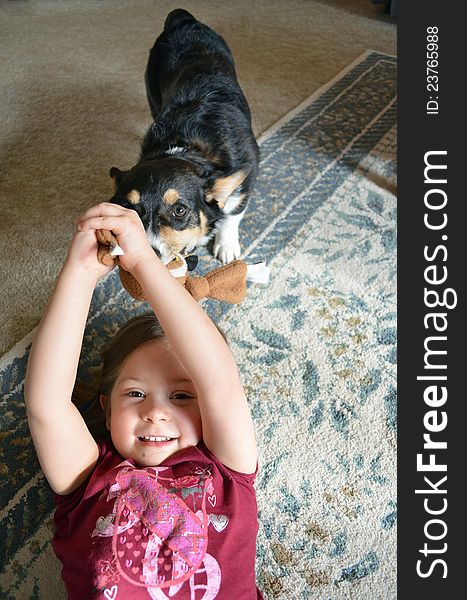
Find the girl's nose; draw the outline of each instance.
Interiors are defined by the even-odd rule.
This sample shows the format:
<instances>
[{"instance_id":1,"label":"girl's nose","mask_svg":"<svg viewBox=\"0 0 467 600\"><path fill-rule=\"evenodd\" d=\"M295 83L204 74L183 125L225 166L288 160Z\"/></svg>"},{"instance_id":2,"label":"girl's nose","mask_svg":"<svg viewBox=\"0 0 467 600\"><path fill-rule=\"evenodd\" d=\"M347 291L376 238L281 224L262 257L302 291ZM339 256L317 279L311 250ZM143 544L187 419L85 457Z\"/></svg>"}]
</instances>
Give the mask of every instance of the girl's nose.
<instances>
[{"instance_id":1,"label":"girl's nose","mask_svg":"<svg viewBox=\"0 0 467 600\"><path fill-rule=\"evenodd\" d=\"M170 407L167 403L162 400L158 399L153 399L147 398L143 406L142 416L143 420L151 422L166 421L171 420Z\"/></svg>"}]
</instances>

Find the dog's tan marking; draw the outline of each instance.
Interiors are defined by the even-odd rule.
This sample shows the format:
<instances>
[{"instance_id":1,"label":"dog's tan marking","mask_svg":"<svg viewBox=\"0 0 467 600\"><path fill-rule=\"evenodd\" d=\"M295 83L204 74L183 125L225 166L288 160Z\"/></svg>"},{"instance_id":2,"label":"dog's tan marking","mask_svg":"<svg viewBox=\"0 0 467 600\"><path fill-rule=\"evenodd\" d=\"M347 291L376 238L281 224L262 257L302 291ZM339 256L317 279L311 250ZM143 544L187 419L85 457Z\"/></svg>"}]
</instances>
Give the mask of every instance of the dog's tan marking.
<instances>
[{"instance_id":1,"label":"dog's tan marking","mask_svg":"<svg viewBox=\"0 0 467 600\"><path fill-rule=\"evenodd\" d=\"M243 171L238 171L238 172L226 177L217 179L212 189L205 195L208 202L216 200L221 209L224 205L229 196L237 189L245 179L248 174Z\"/></svg>"},{"instance_id":2,"label":"dog's tan marking","mask_svg":"<svg viewBox=\"0 0 467 600\"><path fill-rule=\"evenodd\" d=\"M180 253L186 246L193 247L197 241L196 231L200 228L189 229L182 231L178 231L166 226L167 227L161 227L160 232L161 237L174 253Z\"/></svg>"},{"instance_id":3,"label":"dog's tan marking","mask_svg":"<svg viewBox=\"0 0 467 600\"><path fill-rule=\"evenodd\" d=\"M133 205L136 205L140 203L141 195L139 191L135 189L133 189L127 194L127 198L129 202Z\"/></svg>"},{"instance_id":4,"label":"dog's tan marking","mask_svg":"<svg viewBox=\"0 0 467 600\"><path fill-rule=\"evenodd\" d=\"M193 249L197 244L199 240L208 234L208 224L206 216L202 213L200 213L201 225L181 231L175 230L167 226L161 227L160 232L161 237L165 243L169 246L173 253L180 253L185 248Z\"/></svg>"},{"instance_id":5,"label":"dog's tan marking","mask_svg":"<svg viewBox=\"0 0 467 600\"><path fill-rule=\"evenodd\" d=\"M171 205L173 205L179 200L180 196L177 190L173 188L169 188L164 194L163 198L165 203Z\"/></svg>"}]
</instances>

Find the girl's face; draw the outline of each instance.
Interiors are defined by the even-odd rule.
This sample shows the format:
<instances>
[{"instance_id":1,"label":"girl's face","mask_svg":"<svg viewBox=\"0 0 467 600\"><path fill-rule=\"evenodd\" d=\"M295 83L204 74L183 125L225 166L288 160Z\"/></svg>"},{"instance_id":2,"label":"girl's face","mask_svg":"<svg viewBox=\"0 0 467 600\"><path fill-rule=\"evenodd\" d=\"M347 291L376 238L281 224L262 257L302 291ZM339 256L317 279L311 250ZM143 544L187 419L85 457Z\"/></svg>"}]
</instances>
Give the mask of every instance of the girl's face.
<instances>
[{"instance_id":1,"label":"girl's face","mask_svg":"<svg viewBox=\"0 0 467 600\"><path fill-rule=\"evenodd\" d=\"M178 451L191 446L196 446L202 437L201 419L195 387L165 339L159 339L144 344L131 353L124 361L119 375L114 384L110 397L110 415L107 421L113 443L120 455L127 459L133 459L138 466L157 466L165 459Z\"/></svg>"}]
</instances>

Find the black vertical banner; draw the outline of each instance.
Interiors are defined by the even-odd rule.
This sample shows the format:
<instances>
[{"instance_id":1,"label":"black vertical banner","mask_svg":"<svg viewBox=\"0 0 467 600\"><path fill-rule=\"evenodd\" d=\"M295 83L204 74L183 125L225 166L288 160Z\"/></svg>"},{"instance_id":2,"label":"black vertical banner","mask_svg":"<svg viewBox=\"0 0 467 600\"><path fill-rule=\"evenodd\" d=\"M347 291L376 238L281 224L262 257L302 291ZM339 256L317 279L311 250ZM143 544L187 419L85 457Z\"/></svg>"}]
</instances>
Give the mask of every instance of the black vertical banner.
<instances>
[{"instance_id":1,"label":"black vertical banner","mask_svg":"<svg viewBox=\"0 0 467 600\"><path fill-rule=\"evenodd\" d=\"M467 493L467 420L465 407L467 402L463 373L467 374L467 339L465 289L467 253L467 195L464 182L467 176L466 144L467 128L465 89L465 21L457 9L456 3L429 0L421 2L401 2L398 6L398 93L399 99L398 150L399 245L398 250L398 369L399 389L398 412L398 599L422 598L426 600L465 597L464 574L467 569L466 555L464 550L467 531L465 512Z\"/></svg>"}]
</instances>

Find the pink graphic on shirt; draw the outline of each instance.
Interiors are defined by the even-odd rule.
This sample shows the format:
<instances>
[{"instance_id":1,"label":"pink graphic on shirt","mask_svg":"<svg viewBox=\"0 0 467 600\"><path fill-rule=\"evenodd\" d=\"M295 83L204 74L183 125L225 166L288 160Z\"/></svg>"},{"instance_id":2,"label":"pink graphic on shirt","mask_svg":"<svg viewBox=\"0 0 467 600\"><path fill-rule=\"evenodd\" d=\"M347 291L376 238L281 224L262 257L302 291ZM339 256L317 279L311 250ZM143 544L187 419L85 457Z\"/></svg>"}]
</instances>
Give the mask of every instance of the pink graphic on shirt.
<instances>
[{"instance_id":1,"label":"pink graphic on shirt","mask_svg":"<svg viewBox=\"0 0 467 600\"><path fill-rule=\"evenodd\" d=\"M124 535L114 535L112 546L122 576L136 585L145 585L165 587L182 582L190 577L202 564L207 547L207 532L208 520L205 508L205 497L202 503L202 519L193 513L175 494L171 494L159 483L157 475L144 470L124 470L118 474L116 479L121 491L117 501L116 518L113 528L125 527L131 516L139 519L138 526L128 529ZM162 542L148 555L149 536ZM143 565L147 565L146 576L142 573ZM164 560L174 555L176 560ZM123 514L125 510L129 511L128 517ZM146 549L144 557L140 553Z\"/></svg>"},{"instance_id":2,"label":"pink graphic on shirt","mask_svg":"<svg viewBox=\"0 0 467 600\"><path fill-rule=\"evenodd\" d=\"M213 600L219 591L221 580L221 572L217 561L207 553L208 527L211 517L206 510L206 497L213 494L212 478L205 472L176 479L166 479L159 476L157 469L139 470L131 466L120 470L116 476L116 483L110 488L108 499L116 497L112 514L97 520L93 536L112 537L112 570L115 577L108 577L110 570L99 581L105 586L104 598L117 598L117 587L113 583L118 583L120 576L135 586L144 586L153 600L161 600L174 597L184 584L189 585L191 599ZM174 493L175 489L181 490L186 497L191 494L196 508L195 498L201 499L201 508L195 513ZM159 479L168 483L169 490L160 483ZM104 565L102 558L99 564Z\"/></svg>"}]
</instances>

